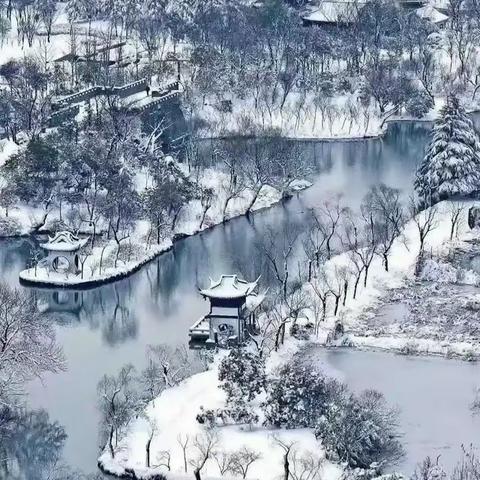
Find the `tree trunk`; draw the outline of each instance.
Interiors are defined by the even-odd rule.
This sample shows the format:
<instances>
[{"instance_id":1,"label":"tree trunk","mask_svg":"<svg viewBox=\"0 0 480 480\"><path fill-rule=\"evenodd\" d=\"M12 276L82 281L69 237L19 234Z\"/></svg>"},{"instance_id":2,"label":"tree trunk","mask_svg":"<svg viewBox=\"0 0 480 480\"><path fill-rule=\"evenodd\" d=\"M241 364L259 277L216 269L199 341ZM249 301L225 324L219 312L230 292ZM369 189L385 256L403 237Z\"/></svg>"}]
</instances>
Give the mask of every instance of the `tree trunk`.
<instances>
[{"instance_id":1,"label":"tree trunk","mask_svg":"<svg viewBox=\"0 0 480 480\"><path fill-rule=\"evenodd\" d=\"M353 299L356 299L358 287L360 280L361 273L356 277L355 281L353 295Z\"/></svg>"},{"instance_id":2,"label":"tree trunk","mask_svg":"<svg viewBox=\"0 0 480 480\"><path fill-rule=\"evenodd\" d=\"M246 211L246 215L249 216L254 205L256 201L261 190L262 186L256 190L255 191L254 195Z\"/></svg>"},{"instance_id":3,"label":"tree trunk","mask_svg":"<svg viewBox=\"0 0 480 480\"><path fill-rule=\"evenodd\" d=\"M116 456L115 455L113 443L114 430L113 425L110 429L109 438L109 447L112 459Z\"/></svg>"},{"instance_id":4,"label":"tree trunk","mask_svg":"<svg viewBox=\"0 0 480 480\"><path fill-rule=\"evenodd\" d=\"M289 466L288 453L285 453L284 458L284 475L283 480L289 480L290 476Z\"/></svg>"},{"instance_id":5,"label":"tree trunk","mask_svg":"<svg viewBox=\"0 0 480 480\"><path fill-rule=\"evenodd\" d=\"M195 480L201 480L201 476L200 471L199 469L195 469L194 472Z\"/></svg>"},{"instance_id":6,"label":"tree trunk","mask_svg":"<svg viewBox=\"0 0 480 480\"><path fill-rule=\"evenodd\" d=\"M150 468L151 460L150 448L151 448L152 437L150 437L147 442L146 447L146 464L147 468Z\"/></svg>"},{"instance_id":7,"label":"tree trunk","mask_svg":"<svg viewBox=\"0 0 480 480\"><path fill-rule=\"evenodd\" d=\"M365 269L364 283L364 287L367 287L367 283L369 270L370 265L367 266L366 265L364 271Z\"/></svg>"}]
</instances>

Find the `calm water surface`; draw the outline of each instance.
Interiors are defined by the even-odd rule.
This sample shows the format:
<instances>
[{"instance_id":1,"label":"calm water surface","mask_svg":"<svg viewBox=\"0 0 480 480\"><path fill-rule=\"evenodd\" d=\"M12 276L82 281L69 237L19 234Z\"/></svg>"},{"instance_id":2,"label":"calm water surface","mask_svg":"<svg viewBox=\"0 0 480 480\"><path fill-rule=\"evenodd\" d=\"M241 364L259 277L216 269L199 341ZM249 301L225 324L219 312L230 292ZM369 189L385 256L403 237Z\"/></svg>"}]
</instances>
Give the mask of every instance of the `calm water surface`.
<instances>
[{"instance_id":1,"label":"calm water surface","mask_svg":"<svg viewBox=\"0 0 480 480\"><path fill-rule=\"evenodd\" d=\"M43 408L64 427L68 435L63 450L63 462L87 473L95 471L99 450L98 433L99 415L96 408L96 386L103 373L115 374L124 363L131 363L142 369L146 345L164 343L175 346L187 343L187 329L199 316L207 311L207 304L197 295L197 286L222 273L239 272L247 278L255 277L266 268L255 246L268 229L273 229L279 236L293 225L304 227L308 209L317 206L332 193L342 193L348 205L357 206L370 185L383 183L400 188L407 194L410 190L417 161L422 157L427 134L424 127L411 124L394 126L384 139L355 142L301 143L304 154L315 166L318 173L313 187L287 203L257 214L250 221L241 218L176 244L175 248L127 279L89 291L68 293L40 290L31 290L37 297L39 308L50 313L55 321L58 341L62 344L69 368L65 373L46 376L43 382L35 381L28 386L29 406L36 409ZM452 428L462 428L456 439L468 441L478 432L478 423L459 421L458 407L470 394L471 385L456 383L460 378L471 378L477 367L461 363L412 359L382 355L369 360L352 351L341 356L329 356L324 359L342 373L353 387L375 387L409 413L418 399L420 411L429 419L422 425L406 417L402 429L413 434L408 439L409 458L403 467L408 469L432 449L447 444ZM0 241L0 280L18 287L18 272L25 267L30 255L31 241L27 239ZM418 389L422 383L425 361L436 383L419 398ZM462 399L453 399L454 390L462 391ZM270 281L266 273L263 277L264 287ZM210 146L207 142L204 146L207 156ZM439 414L443 422L435 426ZM455 380L455 389L448 383Z\"/></svg>"},{"instance_id":2,"label":"calm water surface","mask_svg":"<svg viewBox=\"0 0 480 480\"><path fill-rule=\"evenodd\" d=\"M370 388L383 392L389 404L400 407L400 430L403 435L402 441L407 454L399 466L406 473L411 473L419 461L427 456L435 458L440 457L440 462L450 471L462 456L462 444L469 448L470 444L480 447L480 415L473 415L470 407L475 397L475 392L480 383L480 367L476 364L440 358L420 357L408 357L385 353L345 350L331 350L312 348L305 354L317 362L323 370L349 384L353 390L358 392Z\"/></svg>"}]
</instances>

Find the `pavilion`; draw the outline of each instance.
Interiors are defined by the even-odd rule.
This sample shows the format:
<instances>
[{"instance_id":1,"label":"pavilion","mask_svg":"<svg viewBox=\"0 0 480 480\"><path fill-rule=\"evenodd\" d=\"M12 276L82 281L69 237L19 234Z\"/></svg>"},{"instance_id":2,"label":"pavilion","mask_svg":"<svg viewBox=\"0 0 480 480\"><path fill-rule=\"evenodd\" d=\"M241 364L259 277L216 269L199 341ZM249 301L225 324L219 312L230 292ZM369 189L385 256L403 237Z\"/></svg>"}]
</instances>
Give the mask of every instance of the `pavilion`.
<instances>
[{"instance_id":1,"label":"pavilion","mask_svg":"<svg viewBox=\"0 0 480 480\"><path fill-rule=\"evenodd\" d=\"M189 333L191 340L202 340L211 345L227 345L243 343L248 337L248 332L255 328L255 311L259 304L263 301L264 295L259 295L256 291L259 279L253 282L249 282L239 279L237 275L222 275L218 281L210 280L210 287L199 290L200 294L210 302L210 309L208 314L198 320L190 329Z\"/></svg>"},{"instance_id":2,"label":"pavilion","mask_svg":"<svg viewBox=\"0 0 480 480\"><path fill-rule=\"evenodd\" d=\"M81 273L81 263L79 257L79 251L88 243L89 238L80 239L70 232L66 231L57 232L54 237L49 237L49 241L39 245L47 252L47 257L42 260L42 264L46 267L48 271L60 273L71 274L77 275Z\"/></svg>"}]
</instances>

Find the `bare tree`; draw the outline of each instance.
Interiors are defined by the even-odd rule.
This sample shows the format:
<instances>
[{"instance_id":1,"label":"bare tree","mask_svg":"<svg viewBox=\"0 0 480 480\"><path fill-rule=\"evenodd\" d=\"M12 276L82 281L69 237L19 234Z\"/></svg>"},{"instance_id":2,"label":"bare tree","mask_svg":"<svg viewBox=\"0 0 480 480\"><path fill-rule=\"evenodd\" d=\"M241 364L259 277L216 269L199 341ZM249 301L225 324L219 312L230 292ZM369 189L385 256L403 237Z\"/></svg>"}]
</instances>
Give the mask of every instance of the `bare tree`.
<instances>
[{"instance_id":1,"label":"bare tree","mask_svg":"<svg viewBox=\"0 0 480 480\"><path fill-rule=\"evenodd\" d=\"M192 374L193 368L193 360L188 350L184 347L180 347L173 349L167 345L158 345L156 346L149 346L147 351L152 363L156 363L159 368L159 372L163 381L164 386L168 388L176 385Z\"/></svg>"},{"instance_id":2,"label":"bare tree","mask_svg":"<svg viewBox=\"0 0 480 480\"><path fill-rule=\"evenodd\" d=\"M459 202L452 202L449 204L450 222L451 227L450 230L450 240L453 240L454 236L458 236L458 229L461 218L464 208L463 204Z\"/></svg>"},{"instance_id":3,"label":"bare tree","mask_svg":"<svg viewBox=\"0 0 480 480\"><path fill-rule=\"evenodd\" d=\"M35 297L18 289L13 289L4 284L0 284L0 406L14 406L23 390L24 383L32 378L39 377L46 372L61 372L65 367L62 349L55 341L55 333L51 322L48 317L39 313L35 302Z\"/></svg>"},{"instance_id":4,"label":"bare tree","mask_svg":"<svg viewBox=\"0 0 480 480\"><path fill-rule=\"evenodd\" d=\"M377 239L377 252L382 258L385 270L389 272L389 255L395 239L401 234L401 230L404 224L405 217L400 198L400 191L382 184L381 185L372 187L365 197L362 203L365 214L373 219L373 226Z\"/></svg>"},{"instance_id":5,"label":"bare tree","mask_svg":"<svg viewBox=\"0 0 480 480\"><path fill-rule=\"evenodd\" d=\"M180 446L182 448L182 452L184 465L184 470L186 474L188 470L188 465L187 452L190 440L190 438L188 434L186 434L184 438L180 433L177 438L177 442Z\"/></svg>"},{"instance_id":6,"label":"bare tree","mask_svg":"<svg viewBox=\"0 0 480 480\"><path fill-rule=\"evenodd\" d=\"M273 439L275 443L283 450L283 473L282 480L289 480L291 475L290 464L290 459L289 457L295 443L293 442L288 442L284 441L277 436L274 436Z\"/></svg>"},{"instance_id":7,"label":"bare tree","mask_svg":"<svg viewBox=\"0 0 480 480\"><path fill-rule=\"evenodd\" d=\"M234 453L232 463L231 470L233 474L240 475L244 479L247 477L248 471L252 464L260 459L262 457L259 453L247 448L248 447L243 447L243 448Z\"/></svg>"},{"instance_id":8,"label":"bare tree","mask_svg":"<svg viewBox=\"0 0 480 480\"><path fill-rule=\"evenodd\" d=\"M324 241L327 253L327 259L331 259L332 253L332 243L342 219L348 211L346 207L342 206L341 201L341 197L339 195L331 199L325 200L319 210L319 214L314 216L317 226L319 234L325 239Z\"/></svg>"},{"instance_id":9,"label":"bare tree","mask_svg":"<svg viewBox=\"0 0 480 480\"><path fill-rule=\"evenodd\" d=\"M288 291L289 271L289 259L293 252L294 247L298 238L299 234L298 230L294 229L287 229L281 237L283 244L280 248L277 244L278 234L271 229L267 229L262 242L257 246L264 255L276 280L280 284L284 299L286 300Z\"/></svg>"},{"instance_id":10,"label":"bare tree","mask_svg":"<svg viewBox=\"0 0 480 480\"><path fill-rule=\"evenodd\" d=\"M328 299L332 293L325 269L322 269L316 277L309 282L316 299L321 305L321 314L320 318L316 319L315 326L315 334L318 335L319 323L325 321L326 316L327 304Z\"/></svg>"},{"instance_id":11,"label":"bare tree","mask_svg":"<svg viewBox=\"0 0 480 480\"><path fill-rule=\"evenodd\" d=\"M326 276L328 284L329 292L335 299L333 315L336 316L338 312L340 305L340 301L345 291L345 283L348 276L348 270L344 266L335 265L334 269L333 274Z\"/></svg>"},{"instance_id":12,"label":"bare tree","mask_svg":"<svg viewBox=\"0 0 480 480\"><path fill-rule=\"evenodd\" d=\"M232 468L234 460L234 452L230 452L221 450L214 452L213 457L217 465L221 475L223 476L227 473L232 471Z\"/></svg>"},{"instance_id":13,"label":"bare tree","mask_svg":"<svg viewBox=\"0 0 480 480\"><path fill-rule=\"evenodd\" d=\"M302 241L303 249L308 260L308 281L310 282L315 273L320 267L321 262L327 258L327 249L326 251L328 237L326 234L326 229L313 209L311 213L312 224L305 237Z\"/></svg>"},{"instance_id":14,"label":"bare tree","mask_svg":"<svg viewBox=\"0 0 480 480\"><path fill-rule=\"evenodd\" d=\"M208 429L202 434L197 435L194 440L193 444L197 451L197 456L189 462L194 467L194 475L196 480L201 480L201 472L208 460L212 459L219 442L218 433L213 429Z\"/></svg>"},{"instance_id":15,"label":"bare tree","mask_svg":"<svg viewBox=\"0 0 480 480\"><path fill-rule=\"evenodd\" d=\"M228 170L228 174L226 180L222 183L222 187L224 191L226 196L222 212L223 217L223 221L227 221L227 213L228 207L231 201L236 198L244 191L245 187L243 175L242 176L238 166L234 160L224 157L223 162Z\"/></svg>"},{"instance_id":16,"label":"bare tree","mask_svg":"<svg viewBox=\"0 0 480 480\"><path fill-rule=\"evenodd\" d=\"M306 453L301 455L294 449L291 459L291 464L290 475L292 480L319 480L323 477L321 475L324 464L323 458L316 457L311 453Z\"/></svg>"},{"instance_id":17,"label":"bare tree","mask_svg":"<svg viewBox=\"0 0 480 480\"><path fill-rule=\"evenodd\" d=\"M158 467L162 466L166 467L169 472L171 469L171 456L170 451L166 450L163 451L159 452L156 459L157 465Z\"/></svg>"},{"instance_id":18,"label":"bare tree","mask_svg":"<svg viewBox=\"0 0 480 480\"><path fill-rule=\"evenodd\" d=\"M422 211L421 207L415 199L411 198L409 207L410 209L410 213L416 226L418 232L420 244L419 252L419 256L423 255L424 252L425 242L430 233L437 227L437 217L438 211L436 206L432 206Z\"/></svg>"},{"instance_id":19,"label":"bare tree","mask_svg":"<svg viewBox=\"0 0 480 480\"><path fill-rule=\"evenodd\" d=\"M154 438L158 431L158 425L155 419L150 416L146 415L146 419L148 424L148 435L146 444L145 448L146 456L146 467L150 469L151 463L151 448L152 442Z\"/></svg>"},{"instance_id":20,"label":"bare tree","mask_svg":"<svg viewBox=\"0 0 480 480\"><path fill-rule=\"evenodd\" d=\"M111 376L105 375L98 384L99 406L102 416L103 428L105 432L111 457L115 458L115 451L120 435L137 411L139 404L137 394L134 388L134 367L131 365L126 365L121 370L117 376Z\"/></svg>"}]
</instances>

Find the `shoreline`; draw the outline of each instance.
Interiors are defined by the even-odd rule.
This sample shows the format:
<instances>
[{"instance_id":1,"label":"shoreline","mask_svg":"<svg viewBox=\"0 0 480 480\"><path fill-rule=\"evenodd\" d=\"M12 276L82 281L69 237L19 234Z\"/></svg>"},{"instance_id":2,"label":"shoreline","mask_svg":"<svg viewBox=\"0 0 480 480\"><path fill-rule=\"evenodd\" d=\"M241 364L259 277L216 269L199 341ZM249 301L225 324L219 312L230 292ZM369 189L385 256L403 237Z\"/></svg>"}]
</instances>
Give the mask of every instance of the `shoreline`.
<instances>
[{"instance_id":1,"label":"shoreline","mask_svg":"<svg viewBox=\"0 0 480 480\"><path fill-rule=\"evenodd\" d=\"M309 341L303 347L306 348L311 348L320 347L326 350L345 350L365 352L370 352L395 355L413 358L417 357L430 358L441 358L447 360L452 360L464 363L478 364L480 358L479 354L469 359L465 358L465 356L453 351L449 353L445 353L420 349L415 352L403 352L399 347L383 346L368 344L363 344L339 345L320 343ZM358 337L361 338L392 339L396 337ZM406 343L408 343L409 339L405 339Z\"/></svg>"},{"instance_id":2,"label":"shoreline","mask_svg":"<svg viewBox=\"0 0 480 480\"><path fill-rule=\"evenodd\" d=\"M384 138L388 132L389 125L397 123L415 123L426 124L435 122L435 118L421 117L423 118L403 117L388 118L385 122L386 127L382 128L378 133L372 133L361 135L321 137L299 137L286 135L282 135L281 138L291 141L316 143L347 142L358 142L368 140L378 140ZM273 138L273 136L265 135L256 135L252 134L246 135L240 135L225 135L198 137L197 142L215 141L244 140L263 138ZM468 115L480 114L480 109L475 109L473 110L466 110Z\"/></svg>"},{"instance_id":3,"label":"shoreline","mask_svg":"<svg viewBox=\"0 0 480 480\"><path fill-rule=\"evenodd\" d=\"M28 273L35 269L33 267L23 270L19 274L19 282L22 286L46 289L58 288L69 291L89 290L124 279L137 272L145 266L162 255L174 249L175 245L181 241L209 231L221 225L225 225L231 221L245 217L249 218L263 211L278 205L282 205L287 202L296 194L298 194L312 186L311 182L304 182L301 186L289 195L271 203L249 212L245 212L228 218L221 222L207 226L201 230L197 229L191 233L176 233L171 240L169 245L162 247L146 256L134 265L124 270L120 269L116 272L97 278L73 278L66 281L57 279L45 280L45 278L34 279ZM23 234L16 236L4 237L0 237L2 239L28 238L44 234L36 232L38 234Z\"/></svg>"}]
</instances>

